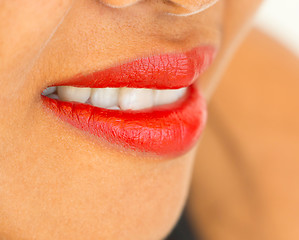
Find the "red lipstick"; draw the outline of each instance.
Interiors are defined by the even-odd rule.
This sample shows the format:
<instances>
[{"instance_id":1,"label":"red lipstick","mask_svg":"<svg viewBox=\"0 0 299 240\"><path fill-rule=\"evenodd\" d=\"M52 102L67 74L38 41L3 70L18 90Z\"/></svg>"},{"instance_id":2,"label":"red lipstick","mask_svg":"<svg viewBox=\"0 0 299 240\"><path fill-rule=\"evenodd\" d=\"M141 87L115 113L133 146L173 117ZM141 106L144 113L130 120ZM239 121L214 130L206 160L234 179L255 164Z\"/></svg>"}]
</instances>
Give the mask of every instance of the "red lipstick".
<instances>
[{"instance_id":1,"label":"red lipstick","mask_svg":"<svg viewBox=\"0 0 299 240\"><path fill-rule=\"evenodd\" d=\"M183 53L176 53L156 55L138 59L131 62L127 63L104 70L85 75L80 74L69 80L63 81L60 85L95 88L116 87L146 88L165 89L175 89L190 86L194 81L211 63L215 54L215 50L212 46L196 47L190 51Z\"/></svg>"},{"instance_id":2,"label":"red lipstick","mask_svg":"<svg viewBox=\"0 0 299 240\"><path fill-rule=\"evenodd\" d=\"M187 93L184 97L174 103L155 107L151 109L147 109L135 111L129 110L124 111L99 108L91 105L73 102L65 102L42 96L42 100L45 107L50 110L62 120L67 122L75 127L94 135L112 144L116 144L125 148L141 152L150 153L165 156L177 156L186 153L197 141L204 127L207 117L205 102L198 89L192 84L211 63L215 54L215 49L210 46L201 46L184 53L173 53L151 56L138 59L131 62L86 75L80 74L69 80L64 81L56 86L66 85L68 86L98 88L111 87L124 87L141 88L164 89L175 89L189 86Z\"/></svg>"}]
</instances>

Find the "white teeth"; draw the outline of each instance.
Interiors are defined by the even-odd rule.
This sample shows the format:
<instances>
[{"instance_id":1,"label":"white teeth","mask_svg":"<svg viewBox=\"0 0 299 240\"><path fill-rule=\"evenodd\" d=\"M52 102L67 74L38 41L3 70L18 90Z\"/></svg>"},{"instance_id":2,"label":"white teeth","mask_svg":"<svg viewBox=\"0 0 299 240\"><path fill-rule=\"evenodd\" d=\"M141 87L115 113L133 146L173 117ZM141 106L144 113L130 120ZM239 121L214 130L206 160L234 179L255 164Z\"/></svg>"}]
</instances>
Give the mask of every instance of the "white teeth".
<instances>
[{"instance_id":1,"label":"white teeth","mask_svg":"<svg viewBox=\"0 0 299 240\"><path fill-rule=\"evenodd\" d=\"M155 93L154 104L156 105L160 105L169 104L174 102L181 98L186 92L186 88L182 88L180 89L174 89L160 90L156 90Z\"/></svg>"},{"instance_id":2,"label":"white teeth","mask_svg":"<svg viewBox=\"0 0 299 240\"><path fill-rule=\"evenodd\" d=\"M60 86L57 88L58 98L64 101L73 101L77 102L84 103L89 99L91 91L91 88L80 88L68 86Z\"/></svg>"},{"instance_id":3,"label":"white teeth","mask_svg":"<svg viewBox=\"0 0 299 240\"><path fill-rule=\"evenodd\" d=\"M45 89L42 93L42 95L45 95L43 96L49 95L55 92L56 91L56 87L55 86L53 87L49 87Z\"/></svg>"},{"instance_id":4,"label":"white teeth","mask_svg":"<svg viewBox=\"0 0 299 240\"><path fill-rule=\"evenodd\" d=\"M138 88L139 89L133 88L123 88L120 90L119 101L119 105L121 110L138 110L152 107L154 103L153 102L153 98L154 94L152 89Z\"/></svg>"},{"instance_id":5,"label":"white teeth","mask_svg":"<svg viewBox=\"0 0 299 240\"><path fill-rule=\"evenodd\" d=\"M118 95L119 89L117 88L95 88L97 89L92 89L91 94L91 98L90 100L92 105L102 108L111 108L117 106L118 106Z\"/></svg>"},{"instance_id":6,"label":"white teeth","mask_svg":"<svg viewBox=\"0 0 299 240\"><path fill-rule=\"evenodd\" d=\"M53 99L59 100L59 98L57 94L50 94L46 96Z\"/></svg>"},{"instance_id":7,"label":"white teeth","mask_svg":"<svg viewBox=\"0 0 299 240\"><path fill-rule=\"evenodd\" d=\"M187 88L173 89L158 90L143 88L80 88L68 86L60 86L56 87L50 87L44 90L42 94L55 99L59 99L63 101L70 101L90 104L97 107L110 109L117 110L138 110L150 108L156 106L168 104L175 102L186 94Z\"/></svg>"}]
</instances>

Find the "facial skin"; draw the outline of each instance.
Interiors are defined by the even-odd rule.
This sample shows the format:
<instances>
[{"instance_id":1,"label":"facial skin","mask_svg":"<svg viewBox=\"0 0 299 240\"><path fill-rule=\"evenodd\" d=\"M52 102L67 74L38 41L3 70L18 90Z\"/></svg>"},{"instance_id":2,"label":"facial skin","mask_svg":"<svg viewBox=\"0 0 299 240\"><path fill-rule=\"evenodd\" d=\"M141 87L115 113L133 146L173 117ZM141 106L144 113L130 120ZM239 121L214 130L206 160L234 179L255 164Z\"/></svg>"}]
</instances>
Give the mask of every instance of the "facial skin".
<instances>
[{"instance_id":1,"label":"facial skin","mask_svg":"<svg viewBox=\"0 0 299 240\"><path fill-rule=\"evenodd\" d=\"M229 57L243 34L253 13L260 1L234 0L221 0L206 10L193 15L181 16L167 14L185 14L187 10L180 7L193 2L183 0L170 2L158 1L141 1L122 8L108 7L110 3L122 5L125 1L105 1L104 4L95 0L63 0L39 1L1 0L0 5L0 86L2 90L0 100L0 238L11 239L122 239L155 240L162 239L170 232L182 209L187 195L195 149L183 156L167 160L123 150L113 146L107 146L94 138L58 120L44 109L41 102L40 94L46 87L81 72L104 69L116 63L150 54L187 50L200 44L213 44L218 47L219 51L214 63L200 80L204 95L209 98ZM199 1L197 7L208 1Z\"/></svg>"}]
</instances>

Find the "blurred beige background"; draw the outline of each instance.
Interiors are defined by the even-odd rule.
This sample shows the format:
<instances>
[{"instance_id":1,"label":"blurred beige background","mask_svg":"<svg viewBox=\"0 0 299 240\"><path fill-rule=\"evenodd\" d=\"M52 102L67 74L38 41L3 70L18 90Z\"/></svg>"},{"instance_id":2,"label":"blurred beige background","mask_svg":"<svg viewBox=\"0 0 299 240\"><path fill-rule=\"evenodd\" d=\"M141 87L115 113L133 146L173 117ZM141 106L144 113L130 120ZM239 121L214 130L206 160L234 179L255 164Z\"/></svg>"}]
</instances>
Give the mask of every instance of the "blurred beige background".
<instances>
[{"instance_id":1,"label":"blurred beige background","mask_svg":"<svg viewBox=\"0 0 299 240\"><path fill-rule=\"evenodd\" d=\"M280 40L283 44L290 48L299 56L299 4L299 0L265 0L257 15L255 20L257 26L265 31L269 34Z\"/></svg>"}]
</instances>

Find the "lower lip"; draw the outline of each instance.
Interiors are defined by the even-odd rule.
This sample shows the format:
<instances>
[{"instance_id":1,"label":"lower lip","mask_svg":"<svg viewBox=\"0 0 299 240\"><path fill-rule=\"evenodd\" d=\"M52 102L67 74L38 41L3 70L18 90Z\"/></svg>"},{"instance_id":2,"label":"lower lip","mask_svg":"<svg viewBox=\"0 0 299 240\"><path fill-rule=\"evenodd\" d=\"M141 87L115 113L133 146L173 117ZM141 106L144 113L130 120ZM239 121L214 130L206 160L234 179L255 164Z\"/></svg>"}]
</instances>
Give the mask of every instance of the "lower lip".
<instances>
[{"instance_id":1,"label":"lower lip","mask_svg":"<svg viewBox=\"0 0 299 240\"><path fill-rule=\"evenodd\" d=\"M90 105L72 102L65 102L42 96L43 105L50 110L62 120L72 125L77 128L94 135L107 142L128 149L144 153L148 153L165 157L173 157L181 155L185 153L192 148L200 136L205 124L207 115L205 102L198 89L192 85L189 89L185 97L175 103L157 107L148 110L132 111L126 111L112 110L95 107Z\"/></svg>"}]
</instances>

